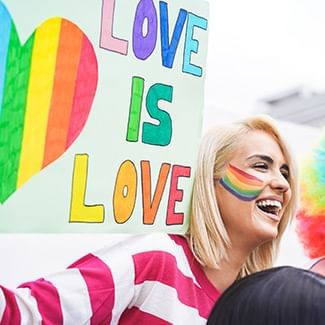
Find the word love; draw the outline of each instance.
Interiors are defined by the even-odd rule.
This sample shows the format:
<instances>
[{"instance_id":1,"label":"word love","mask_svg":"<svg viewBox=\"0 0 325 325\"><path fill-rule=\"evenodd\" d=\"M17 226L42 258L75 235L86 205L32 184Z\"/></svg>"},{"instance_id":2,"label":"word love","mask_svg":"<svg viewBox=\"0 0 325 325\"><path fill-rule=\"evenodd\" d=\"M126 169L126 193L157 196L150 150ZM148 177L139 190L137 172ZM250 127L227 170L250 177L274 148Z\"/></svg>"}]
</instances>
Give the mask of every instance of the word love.
<instances>
[{"instance_id":1,"label":"word love","mask_svg":"<svg viewBox=\"0 0 325 325\"><path fill-rule=\"evenodd\" d=\"M199 41L193 37L195 28L199 28L206 31L207 29L207 19L194 14L182 8L179 11L178 16L170 39L169 30L169 23L168 4L164 1L159 1L160 43L161 41L161 60L163 67L172 68L181 37L186 28L184 46L182 72L201 77L202 75L202 68L192 63L191 61L193 53L197 54L199 51ZM133 24L132 43L133 52L136 58L140 60L147 60L152 54L156 47L158 31L158 14L153 0L140 0L136 8ZM104 49L126 55L128 54L128 48L129 44L128 40L118 38L113 35L115 0L103 0L100 45Z\"/></svg>"},{"instance_id":2,"label":"word love","mask_svg":"<svg viewBox=\"0 0 325 325\"><path fill-rule=\"evenodd\" d=\"M145 160L140 161L141 175L141 187L143 218L143 225L153 225L165 190L169 174L171 174L170 181L167 208L166 221L166 225L170 226L183 224L184 220L184 213L175 211L176 203L183 201L183 190L178 187L179 178L184 177L189 178L191 175L191 168L187 166L173 165L166 163L161 165L153 197L152 194L152 183L150 162ZM104 222L105 216L105 208L103 204L93 205L86 205L84 199L86 195L88 163L88 154L77 154L75 157L72 188L72 192L70 216L70 222L87 223L100 223ZM122 224L128 221L131 217L134 210L137 199L138 181L138 173L135 165L131 160L126 160L121 164L116 177L113 198L113 211L116 224Z\"/></svg>"}]
</instances>

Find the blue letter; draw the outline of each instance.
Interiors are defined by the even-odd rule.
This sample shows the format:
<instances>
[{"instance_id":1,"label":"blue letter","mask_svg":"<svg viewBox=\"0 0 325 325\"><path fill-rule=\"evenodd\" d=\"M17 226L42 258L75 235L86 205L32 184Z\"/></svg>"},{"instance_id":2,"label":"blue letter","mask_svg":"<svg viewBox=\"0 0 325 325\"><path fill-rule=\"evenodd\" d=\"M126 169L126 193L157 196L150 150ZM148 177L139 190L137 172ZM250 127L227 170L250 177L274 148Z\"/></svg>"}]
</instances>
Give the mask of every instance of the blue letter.
<instances>
[{"instance_id":1,"label":"blue letter","mask_svg":"<svg viewBox=\"0 0 325 325\"><path fill-rule=\"evenodd\" d=\"M202 68L191 63L191 52L198 53L199 43L196 39L193 39L193 33L194 27L198 27L204 30L207 30L207 21L205 18L197 16L189 12L188 17L186 36L185 44L184 49L183 72L195 75L201 77L202 75Z\"/></svg>"},{"instance_id":2,"label":"blue letter","mask_svg":"<svg viewBox=\"0 0 325 325\"><path fill-rule=\"evenodd\" d=\"M164 67L172 68L176 52L187 15L187 11L183 9L180 9L179 14L177 19L171 41L169 44L169 27L168 10L167 3L163 1L160 1L160 15L161 37L161 47L162 63Z\"/></svg>"}]
</instances>

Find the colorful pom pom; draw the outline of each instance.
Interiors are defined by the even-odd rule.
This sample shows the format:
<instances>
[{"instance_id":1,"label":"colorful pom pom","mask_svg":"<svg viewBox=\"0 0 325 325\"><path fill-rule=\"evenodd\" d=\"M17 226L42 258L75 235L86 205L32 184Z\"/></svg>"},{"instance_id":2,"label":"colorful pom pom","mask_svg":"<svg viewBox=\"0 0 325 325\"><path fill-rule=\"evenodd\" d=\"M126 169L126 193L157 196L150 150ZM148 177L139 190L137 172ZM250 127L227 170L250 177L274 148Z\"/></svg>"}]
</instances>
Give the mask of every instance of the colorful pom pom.
<instances>
[{"instance_id":1,"label":"colorful pom pom","mask_svg":"<svg viewBox=\"0 0 325 325\"><path fill-rule=\"evenodd\" d=\"M304 161L301 172L300 187L301 185L301 207L297 217L297 232L306 252L309 257L314 258L325 256L325 133L324 133L317 147L313 151L311 155Z\"/></svg>"}]
</instances>

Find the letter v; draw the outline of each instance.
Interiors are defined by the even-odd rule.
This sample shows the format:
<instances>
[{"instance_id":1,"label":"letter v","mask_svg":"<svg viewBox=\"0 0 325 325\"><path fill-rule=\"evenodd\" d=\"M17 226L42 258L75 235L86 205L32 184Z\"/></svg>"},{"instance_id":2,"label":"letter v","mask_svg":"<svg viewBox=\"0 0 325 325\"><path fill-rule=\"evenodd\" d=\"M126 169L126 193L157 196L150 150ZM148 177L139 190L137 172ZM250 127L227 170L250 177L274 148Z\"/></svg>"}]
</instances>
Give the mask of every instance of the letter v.
<instances>
[{"instance_id":1,"label":"letter v","mask_svg":"<svg viewBox=\"0 0 325 325\"><path fill-rule=\"evenodd\" d=\"M163 1L160 1L160 20L161 42L161 49L162 63L164 67L172 68L175 56L176 51L178 46L185 22L187 17L187 11L183 9L180 9L172 37L169 44L169 26L168 7L167 3Z\"/></svg>"},{"instance_id":2,"label":"letter v","mask_svg":"<svg viewBox=\"0 0 325 325\"><path fill-rule=\"evenodd\" d=\"M156 187L155 192L151 202L151 180L150 161L141 161L142 183L143 222L146 225L150 225L154 223L156 216L162 197L165 187L167 179L170 169L170 164L164 163L161 166Z\"/></svg>"}]
</instances>

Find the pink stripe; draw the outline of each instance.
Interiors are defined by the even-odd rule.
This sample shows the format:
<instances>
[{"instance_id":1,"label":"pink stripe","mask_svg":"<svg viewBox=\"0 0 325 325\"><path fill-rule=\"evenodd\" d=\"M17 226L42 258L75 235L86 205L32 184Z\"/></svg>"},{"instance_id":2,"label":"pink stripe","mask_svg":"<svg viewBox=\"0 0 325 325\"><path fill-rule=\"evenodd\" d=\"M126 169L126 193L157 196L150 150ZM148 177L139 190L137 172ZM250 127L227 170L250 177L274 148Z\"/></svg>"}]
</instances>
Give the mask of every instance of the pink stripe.
<instances>
[{"instance_id":1,"label":"pink stripe","mask_svg":"<svg viewBox=\"0 0 325 325\"><path fill-rule=\"evenodd\" d=\"M112 316L112 310L114 305L115 295L114 289L115 290L113 278L109 267L101 260L97 257L91 254L88 254L71 265L69 268L78 268L84 279L88 289L92 310L91 324L95 324L110 323Z\"/></svg>"},{"instance_id":2,"label":"pink stripe","mask_svg":"<svg viewBox=\"0 0 325 325\"><path fill-rule=\"evenodd\" d=\"M151 251L149 252L140 253L133 256L135 267L135 284L141 284L147 281L157 281L176 289L178 298L182 304L192 307L198 310L200 316L207 318L215 301L210 298L204 291L204 290L195 284L192 278L184 275L177 267L177 262L175 257L170 253L159 251Z\"/></svg>"},{"instance_id":3,"label":"pink stripe","mask_svg":"<svg viewBox=\"0 0 325 325\"><path fill-rule=\"evenodd\" d=\"M253 184L256 184L257 182L257 185L263 184L263 181L260 179L250 174L249 174L242 170L230 164L229 163L228 171L232 174L234 174L237 178L239 174L241 176L246 177L248 182L253 181Z\"/></svg>"},{"instance_id":4,"label":"pink stripe","mask_svg":"<svg viewBox=\"0 0 325 325\"><path fill-rule=\"evenodd\" d=\"M0 325L19 325L21 321L21 317L16 298L13 292L1 286L0 287L1 291L2 290L6 300L6 304L5 308Z\"/></svg>"},{"instance_id":5,"label":"pink stripe","mask_svg":"<svg viewBox=\"0 0 325 325\"><path fill-rule=\"evenodd\" d=\"M165 325L172 324L153 315L140 310L136 307L132 307L131 309L127 309L122 315L119 321L119 325L136 324L141 324L160 325Z\"/></svg>"},{"instance_id":6,"label":"pink stripe","mask_svg":"<svg viewBox=\"0 0 325 325\"><path fill-rule=\"evenodd\" d=\"M29 288L31 291L31 295L36 299L39 311L41 315L42 319L42 325L59 324L63 324L63 316L60 301L59 295L56 288L54 287L52 283L44 279L40 279L33 282L28 282L21 285L20 288Z\"/></svg>"},{"instance_id":7,"label":"pink stripe","mask_svg":"<svg viewBox=\"0 0 325 325\"><path fill-rule=\"evenodd\" d=\"M185 237L177 235L169 235L170 238L178 245L182 247L186 256L192 271L197 281L211 299L215 301L219 298L221 294L213 285L209 280L205 274L203 270L201 265L198 263L189 247L189 246Z\"/></svg>"},{"instance_id":8,"label":"pink stripe","mask_svg":"<svg viewBox=\"0 0 325 325\"><path fill-rule=\"evenodd\" d=\"M95 94L97 86L98 76L98 70L96 56L93 48L88 39L84 35L83 40L82 47L76 81L76 87L73 101L73 105L70 118L70 124L67 139L67 148L70 146L80 133L84 126L88 117Z\"/></svg>"}]
</instances>

